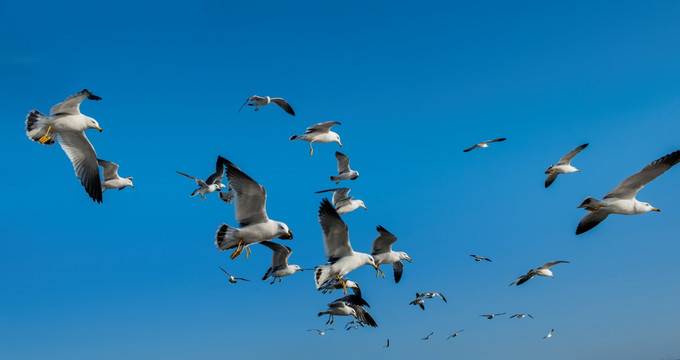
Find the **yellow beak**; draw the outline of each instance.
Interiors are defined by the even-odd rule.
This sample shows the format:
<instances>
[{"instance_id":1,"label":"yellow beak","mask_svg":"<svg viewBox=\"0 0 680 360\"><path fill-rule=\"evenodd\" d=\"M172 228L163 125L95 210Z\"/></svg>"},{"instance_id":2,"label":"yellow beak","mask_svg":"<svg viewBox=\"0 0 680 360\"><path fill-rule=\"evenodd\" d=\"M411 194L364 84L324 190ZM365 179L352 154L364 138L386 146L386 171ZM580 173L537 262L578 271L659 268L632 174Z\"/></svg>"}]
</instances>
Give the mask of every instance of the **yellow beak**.
<instances>
[{"instance_id":1,"label":"yellow beak","mask_svg":"<svg viewBox=\"0 0 680 360\"><path fill-rule=\"evenodd\" d=\"M657 208L652 208L652 211L661 212L661 210Z\"/></svg>"},{"instance_id":2,"label":"yellow beak","mask_svg":"<svg viewBox=\"0 0 680 360\"><path fill-rule=\"evenodd\" d=\"M100 133L103 132L102 128L100 127L96 127L96 128Z\"/></svg>"}]
</instances>

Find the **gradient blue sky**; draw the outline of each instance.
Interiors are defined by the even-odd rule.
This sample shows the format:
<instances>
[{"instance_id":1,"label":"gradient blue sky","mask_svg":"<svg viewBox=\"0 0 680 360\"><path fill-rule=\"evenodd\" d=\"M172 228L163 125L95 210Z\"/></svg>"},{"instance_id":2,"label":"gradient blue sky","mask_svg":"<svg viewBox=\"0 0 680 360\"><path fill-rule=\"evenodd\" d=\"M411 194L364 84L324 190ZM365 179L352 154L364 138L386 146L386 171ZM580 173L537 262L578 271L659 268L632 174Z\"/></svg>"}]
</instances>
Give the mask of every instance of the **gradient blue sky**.
<instances>
[{"instance_id":1,"label":"gradient blue sky","mask_svg":"<svg viewBox=\"0 0 680 360\"><path fill-rule=\"evenodd\" d=\"M518 359L680 359L679 261L680 169L672 169L642 190L639 197L664 211L631 217L614 216L578 238L573 231L585 211L576 208L586 196L599 197L651 161L680 148L680 22L679 2L425 2L260 2L0 1L0 97L2 142L0 228L0 359L122 359L345 358L349 355L411 359L426 353L435 358ZM214 234L220 223L235 224L233 209L212 196L206 201L188 197L195 185L174 171L206 177L220 153L267 188L269 217L286 222L294 231L292 262L308 268L325 262L317 209L322 197L313 192L333 186L336 144L318 144L311 158L306 143L288 141L289 136L321 121L337 121L345 152L362 177L346 184L369 208L345 215L354 249L368 252L379 223L399 237L394 249L407 251L412 258L400 283L375 278L371 267L356 270L351 277L360 283L379 327L352 332L341 330L346 321L340 318L324 338L305 330L323 327L326 320L315 315L338 296L316 293L310 272L298 273L274 285L259 281L272 259L270 249L254 245L251 258L232 260L214 248ZM104 100L84 103L81 110L99 121L105 132L87 132L100 158L117 162L122 176L133 176L136 188L104 193L104 204L92 203L76 178L63 150L34 143L25 137L25 115L34 108L47 113L51 106L86 87ZM591 144L573 162L583 173L560 176L550 189L543 188L544 170L571 149L587 141ZM293 118L274 106L236 113L243 100L254 94L286 97L299 115ZM556 278L537 278L519 287L506 286L519 274L554 259L572 261L555 267ZM430 301L425 312L408 304L415 292L441 291L449 302ZM479 141L498 137L509 139L491 148L463 154L463 149ZM489 312L530 312L536 319L480 318ZM226 281L218 266L254 281L233 286ZM492 257L494 263L474 263L471 253ZM445 341L450 332L466 329L457 339ZM553 339L541 339L553 327ZM433 330L428 342L418 340ZM393 347L381 348L388 337Z\"/></svg>"}]
</instances>

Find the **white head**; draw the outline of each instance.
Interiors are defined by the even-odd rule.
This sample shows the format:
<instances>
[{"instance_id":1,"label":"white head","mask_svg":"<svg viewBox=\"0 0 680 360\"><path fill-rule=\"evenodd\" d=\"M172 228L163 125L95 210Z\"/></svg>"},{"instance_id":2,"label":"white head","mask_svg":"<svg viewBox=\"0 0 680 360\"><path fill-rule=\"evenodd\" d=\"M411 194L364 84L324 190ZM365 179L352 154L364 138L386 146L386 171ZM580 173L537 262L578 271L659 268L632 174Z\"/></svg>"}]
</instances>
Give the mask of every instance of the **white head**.
<instances>
[{"instance_id":1,"label":"white head","mask_svg":"<svg viewBox=\"0 0 680 360\"><path fill-rule=\"evenodd\" d=\"M400 260L405 260L409 262L409 263L413 260L406 254L408 253L402 252L398 252Z\"/></svg>"},{"instance_id":2,"label":"white head","mask_svg":"<svg viewBox=\"0 0 680 360\"><path fill-rule=\"evenodd\" d=\"M367 208L362 200L356 200L356 202L358 205L358 207L361 207L365 209L366 211L367 209Z\"/></svg>"},{"instance_id":3,"label":"white head","mask_svg":"<svg viewBox=\"0 0 680 360\"><path fill-rule=\"evenodd\" d=\"M133 177L127 177L125 178L126 182L125 183L126 185L131 187L134 188L134 186L132 182Z\"/></svg>"},{"instance_id":4,"label":"white head","mask_svg":"<svg viewBox=\"0 0 680 360\"><path fill-rule=\"evenodd\" d=\"M365 260L365 264L366 264L373 266L377 271L378 267L375 263L374 257L368 254L363 254Z\"/></svg>"},{"instance_id":5,"label":"white head","mask_svg":"<svg viewBox=\"0 0 680 360\"><path fill-rule=\"evenodd\" d=\"M292 265L293 268L295 272L299 271L303 271L305 270L300 267L301 266L296 265Z\"/></svg>"},{"instance_id":6,"label":"white head","mask_svg":"<svg viewBox=\"0 0 680 360\"><path fill-rule=\"evenodd\" d=\"M350 314L356 319L358 319L358 317L355 309L350 307Z\"/></svg>"},{"instance_id":7,"label":"white head","mask_svg":"<svg viewBox=\"0 0 680 360\"><path fill-rule=\"evenodd\" d=\"M102 132L103 131L96 120L90 117L86 117L86 129L96 129L100 132Z\"/></svg>"},{"instance_id":8,"label":"white head","mask_svg":"<svg viewBox=\"0 0 680 360\"><path fill-rule=\"evenodd\" d=\"M644 203L638 202L635 207L636 208L635 210L641 211L645 213L648 212L653 211L660 212L660 209L656 208L652 206L648 203Z\"/></svg>"},{"instance_id":9,"label":"white head","mask_svg":"<svg viewBox=\"0 0 680 360\"><path fill-rule=\"evenodd\" d=\"M285 223L281 222L276 222L278 227L277 232L277 237L280 239L288 240L293 239L293 236L292 232Z\"/></svg>"},{"instance_id":10,"label":"white head","mask_svg":"<svg viewBox=\"0 0 680 360\"><path fill-rule=\"evenodd\" d=\"M337 142L341 148L342 146L342 144L340 140L340 136L336 133L332 131L328 131L330 132L328 133L332 135L334 140L331 142Z\"/></svg>"}]
</instances>

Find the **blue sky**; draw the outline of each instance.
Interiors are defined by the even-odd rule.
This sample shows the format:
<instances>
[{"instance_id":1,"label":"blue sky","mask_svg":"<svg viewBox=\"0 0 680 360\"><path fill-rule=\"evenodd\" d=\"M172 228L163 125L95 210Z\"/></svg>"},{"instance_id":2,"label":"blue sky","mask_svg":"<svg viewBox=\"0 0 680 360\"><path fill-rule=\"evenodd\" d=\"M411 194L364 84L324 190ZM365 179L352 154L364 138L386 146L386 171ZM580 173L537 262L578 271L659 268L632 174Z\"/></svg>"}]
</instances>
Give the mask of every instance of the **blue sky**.
<instances>
[{"instance_id":1,"label":"blue sky","mask_svg":"<svg viewBox=\"0 0 680 360\"><path fill-rule=\"evenodd\" d=\"M651 161L680 148L679 2L462 3L360 2L237 2L233 1L165 2L1 2L0 7L0 105L4 112L0 186L5 189L0 212L0 359L222 359L236 356L345 359L348 353L331 348L340 342L362 357L412 358L426 352L436 358L680 359L676 335L680 329L677 283L680 221L680 169L672 169L642 190L638 197L661 209L662 213L612 217L578 238L573 232L585 211L576 208L586 196L600 197ZM310 272L298 273L273 286L259 280L270 265L271 250L254 245L251 258L231 260L214 248L214 235L220 223L235 224L233 209L212 196L205 201L189 197L195 185L175 170L205 178L220 153L268 189L268 216L287 223L294 232L292 262L308 268L325 262L317 211L321 198L315 191L332 187L336 149L348 155L361 178L346 184L369 208L344 215L355 250L368 252L379 223L400 238L394 247L412 256L401 282L375 278L371 267L357 269L351 277L360 283L379 328L347 332L340 317L324 338L305 330L324 327L325 319L315 315L338 296L316 293ZM24 117L33 108L43 111L85 87L104 99L82 103L82 112L97 119L105 132L87 132L100 158L119 163L121 176L133 176L136 188L104 193L104 204L92 203L76 178L63 150L32 143L25 135ZM305 143L287 140L313 123L335 120L344 146L317 144L312 158ZM545 168L585 141L591 144L572 163L584 172L562 176L547 190L543 186ZM285 97L299 114L293 118L274 106L236 111L251 94ZM554 259L572 261L553 268L556 278L536 278L518 288L506 286L519 274ZM442 291L449 303L432 300L425 311L408 305L417 291ZM507 142L469 153L460 151L478 141L507 136ZM530 312L536 319L483 319L478 314ZM231 286L217 266L253 281ZM467 255L475 253L492 258L494 263L476 263ZM446 342L446 335L465 328L460 337ZM436 332L428 342L418 340L432 331ZM553 339L541 339L553 327ZM392 348L381 348L390 337Z\"/></svg>"}]
</instances>

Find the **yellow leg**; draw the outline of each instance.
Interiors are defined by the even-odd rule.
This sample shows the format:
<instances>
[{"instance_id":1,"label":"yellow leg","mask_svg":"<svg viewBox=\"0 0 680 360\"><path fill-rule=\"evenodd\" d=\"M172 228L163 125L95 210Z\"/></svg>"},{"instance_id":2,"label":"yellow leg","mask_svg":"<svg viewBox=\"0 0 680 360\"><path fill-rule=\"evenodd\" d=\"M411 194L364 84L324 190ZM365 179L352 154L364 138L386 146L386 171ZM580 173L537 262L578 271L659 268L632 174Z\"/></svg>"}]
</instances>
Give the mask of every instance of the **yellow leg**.
<instances>
[{"instance_id":1,"label":"yellow leg","mask_svg":"<svg viewBox=\"0 0 680 360\"><path fill-rule=\"evenodd\" d=\"M43 144L47 142L51 139L51 135L50 137L49 134L52 128L52 126L48 126L48 128L46 134L41 137L38 141Z\"/></svg>"},{"instance_id":2,"label":"yellow leg","mask_svg":"<svg viewBox=\"0 0 680 360\"><path fill-rule=\"evenodd\" d=\"M312 143L310 140L309 144L310 148L310 156L314 155L313 154L313 150Z\"/></svg>"},{"instance_id":3,"label":"yellow leg","mask_svg":"<svg viewBox=\"0 0 680 360\"><path fill-rule=\"evenodd\" d=\"M245 259L247 260L249 256L251 253L251 251L249 247L244 247L245 249Z\"/></svg>"},{"instance_id":4,"label":"yellow leg","mask_svg":"<svg viewBox=\"0 0 680 360\"><path fill-rule=\"evenodd\" d=\"M336 275L336 279L341 283L343 289L343 293L346 295L347 293L346 284L339 275Z\"/></svg>"},{"instance_id":5,"label":"yellow leg","mask_svg":"<svg viewBox=\"0 0 680 360\"><path fill-rule=\"evenodd\" d=\"M242 247L243 241L244 240L240 239L236 249L232 254L230 257L232 260L239 256L242 251Z\"/></svg>"}]
</instances>

